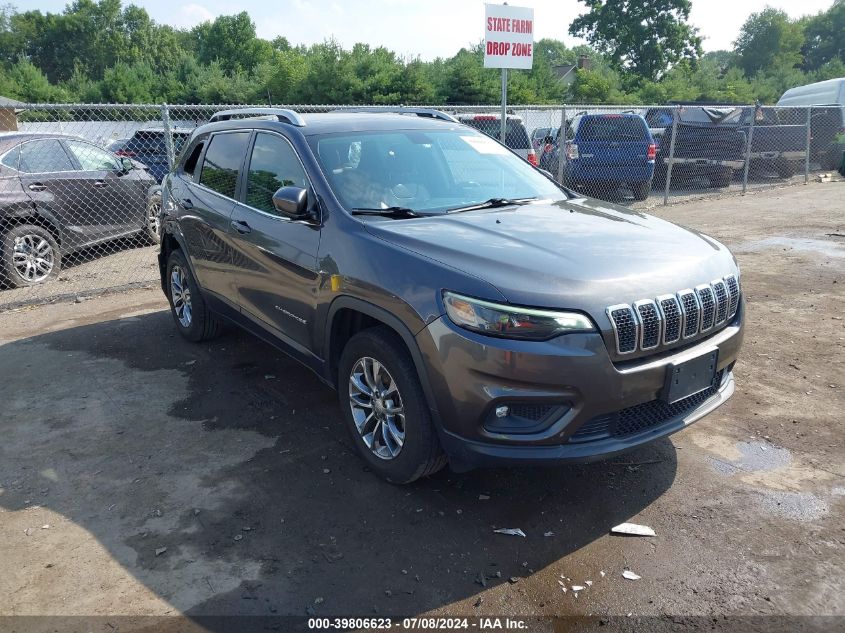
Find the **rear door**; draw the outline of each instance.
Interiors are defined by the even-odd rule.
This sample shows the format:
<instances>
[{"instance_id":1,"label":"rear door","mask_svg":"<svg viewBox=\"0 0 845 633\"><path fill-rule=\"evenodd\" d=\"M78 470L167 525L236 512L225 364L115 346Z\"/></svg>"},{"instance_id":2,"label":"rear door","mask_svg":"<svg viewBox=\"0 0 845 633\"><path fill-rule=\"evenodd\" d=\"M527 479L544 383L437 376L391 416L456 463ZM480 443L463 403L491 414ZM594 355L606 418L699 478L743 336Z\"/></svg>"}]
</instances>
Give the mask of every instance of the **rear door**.
<instances>
[{"instance_id":1,"label":"rear door","mask_svg":"<svg viewBox=\"0 0 845 633\"><path fill-rule=\"evenodd\" d=\"M288 185L307 189L312 203L315 199L304 167L291 143L282 134L261 131L255 134L246 170L241 201L235 205L232 222L235 251L233 265L236 270L238 301L244 313L268 326L300 352L307 355L311 345L318 282L317 257L320 238L320 226L311 222L291 220L275 209L272 198L277 189Z\"/></svg>"},{"instance_id":2,"label":"rear door","mask_svg":"<svg viewBox=\"0 0 845 633\"><path fill-rule=\"evenodd\" d=\"M648 151L651 140L646 124L640 117L615 114L585 117L582 121L575 138L578 149L578 155L584 175L598 181L615 181L646 180L652 176L646 172L649 165Z\"/></svg>"},{"instance_id":3,"label":"rear door","mask_svg":"<svg viewBox=\"0 0 845 633\"><path fill-rule=\"evenodd\" d=\"M185 165L191 164L194 155L199 152L201 157L197 166L186 174L184 166L172 179L172 187L168 197L178 208L179 227L186 241L191 264L199 284L203 289L236 304L237 288L233 271L233 248L231 224L238 182L244 165L251 132L238 130L216 133L200 141L192 148Z\"/></svg>"},{"instance_id":4,"label":"rear door","mask_svg":"<svg viewBox=\"0 0 845 633\"><path fill-rule=\"evenodd\" d=\"M21 182L25 192L42 213L52 218L60 228L62 235L62 245L65 252L89 243L96 229L96 224L92 223L92 215L89 209L89 184L59 140L54 138L30 140L20 145L17 161L17 169L20 173Z\"/></svg>"}]
</instances>

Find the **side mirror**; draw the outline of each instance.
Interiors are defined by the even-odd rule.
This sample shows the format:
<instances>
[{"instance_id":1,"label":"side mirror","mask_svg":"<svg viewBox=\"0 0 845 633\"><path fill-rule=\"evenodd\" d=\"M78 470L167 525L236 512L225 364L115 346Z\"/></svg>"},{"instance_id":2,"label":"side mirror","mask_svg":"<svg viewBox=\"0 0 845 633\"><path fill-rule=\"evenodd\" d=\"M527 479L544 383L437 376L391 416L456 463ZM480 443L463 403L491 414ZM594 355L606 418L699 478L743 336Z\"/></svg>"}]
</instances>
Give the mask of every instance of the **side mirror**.
<instances>
[{"instance_id":1,"label":"side mirror","mask_svg":"<svg viewBox=\"0 0 845 633\"><path fill-rule=\"evenodd\" d=\"M120 157L121 166L124 172L128 172L134 169L134 164L132 160L126 157Z\"/></svg>"},{"instance_id":2,"label":"side mirror","mask_svg":"<svg viewBox=\"0 0 845 633\"><path fill-rule=\"evenodd\" d=\"M273 204L277 211L284 215L293 219L303 219L308 216L308 197L307 190L303 188L291 186L287 186L279 189L275 192L272 198Z\"/></svg>"}]
</instances>

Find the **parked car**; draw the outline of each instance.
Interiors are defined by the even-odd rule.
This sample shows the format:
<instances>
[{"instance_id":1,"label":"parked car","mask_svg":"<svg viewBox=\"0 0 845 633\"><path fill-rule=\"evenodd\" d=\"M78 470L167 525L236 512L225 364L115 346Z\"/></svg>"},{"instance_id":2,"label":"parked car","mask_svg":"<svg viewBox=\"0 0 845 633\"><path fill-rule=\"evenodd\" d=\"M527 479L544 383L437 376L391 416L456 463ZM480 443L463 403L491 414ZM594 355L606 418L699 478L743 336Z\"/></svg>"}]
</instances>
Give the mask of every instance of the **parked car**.
<instances>
[{"instance_id":1,"label":"parked car","mask_svg":"<svg viewBox=\"0 0 845 633\"><path fill-rule=\"evenodd\" d=\"M0 136L0 185L3 195L0 201L0 285L18 287L41 283L59 274L62 258L75 251L114 239L137 234L157 241L158 235L147 214L147 194L154 181L143 166L125 157L121 159L105 149L79 138L61 135L12 132Z\"/></svg>"},{"instance_id":2,"label":"parked car","mask_svg":"<svg viewBox=\"0 0 845 633\"><path fill-rule=\"evenodd\" d=\"M166 131L162 128L147 128L136 131L126 143L114 150L117 155L131 158L145 165L156 182L160 182L169 170L169 164L165 137ZM170 132L173 144L174 156L178 154L185 140L190 136L191 128L173 128Z\"/></svg>"},{"instance_id":3,"label":"parked car","mask_svg":"<svg viewBox=\"0 0 845 633\"><path fill-rule=\"evenodd\" d=\"M563 171L564 184L577 190L601 197L613 196L624 185L629 185L636 200L643 200L648 197L651 187L655 164L656 146L643 117L636 114L625 113L621 114L578 114L566 125L566 137L563 147L564 156ZM556 176L559 172L559 162L561 158L560 142L548 138L540 162L540 167Z\"/></svg>"},{"instance_id":4,"label":"parked car","mask_svg":"<svg viewBox=\"0 0 845 633\"><path fill-rule=\"evenodd\" d=\"M792 108L805 108L812 105L811 118L811 160L820 163L823 169L837 169L845 155L845 77L792 88L786 91L777 103L778 106Z\"/></svg>"},{"instance_id":5,"label":"parked car","mask_svg":"<svg viewBox=\"0 0 845 633\"><path fill-rule=\"evenodd\" d=\"M686 105L678 108L666 106L647 109L644 116L658 149L655 173L658 180L664 183L667 170L670 151L673 110L677 110L679 118L675 141L672 180L677 183L694 178L704 178L711 187L723 188L730 185L734 170L743 169L745 162L746 138L745 132L735 125L718 125L722 120L736 109Z\"/></svg>"},{"instance_id":6,"label":"parked car","mask_svg":"<svg viewBox=\"0 0 845 633\"><path fill-rule=\"evenodd\" d=\"M541 127L534 130L531 136L531 142L537 156L541 156L543 152L544 147L550 139L555 139L559 132L559 128L555 127Z\"/></svg>"},{"instance_id":7,"label":"parked car","mask_svg":"<svg viewBox=\"0 0 845 633\"><path fill-rule=\"evenodd\" d=\"M794 175L797 167L805 159L807 143L806 122L794 116L781 116L785 113L775 108L762 106L742 106L726 118L722 125L737 125L751 141L750 151L747 150L751 169L755 171L774 171L782 178L788 178ZM752 132L752 119L754 123Z\"/></svg>"},{"instance_id":8,"label":"parked car","mask_svg":"<svg viewBox=\"0 0 845 633\"><path fill-rule=\"evenodd\" d=\"M534 166L538 166L538 156L531 142L521 117L508 114L506 120L506 138L505 145L515 153ZM495 114L479 114L463 113L455 116L460 122L476 129L497 140L501 139L501 115Z\"/></svg>"},{"instance_id":9,"label":"parked car","mask_svg":"<svg viewBox=\"0 0 845 633\"><path fill-rule=\"evenodd\" d=\"M237 324L292 355L337 390L344 423L358 452L372 470L393 482L409 482L439 470L448 460L456 471L494 463L537 464L606 457L678 431L723 404L734 391L733 369L743 336L744 307L736 262L729 250L715 240L648 215L573 194L482 133L449 120L384 113L300 114L289 110L260 108L218 112L211 122L194 131L175 170L164 179L159 267L176 328L188 340L200 342L217 336L225 322Z\"/></svg>"}]
</instances>

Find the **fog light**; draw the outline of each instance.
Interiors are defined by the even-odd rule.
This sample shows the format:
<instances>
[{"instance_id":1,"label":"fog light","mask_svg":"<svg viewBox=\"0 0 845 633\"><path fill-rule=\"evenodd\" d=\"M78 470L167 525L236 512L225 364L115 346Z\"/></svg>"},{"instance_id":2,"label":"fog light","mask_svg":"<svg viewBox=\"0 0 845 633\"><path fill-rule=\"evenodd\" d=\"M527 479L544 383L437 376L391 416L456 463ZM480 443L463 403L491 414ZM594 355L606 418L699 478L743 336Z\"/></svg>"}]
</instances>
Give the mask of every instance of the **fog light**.
<instances>
[{"instance_id":1,"label":"fog light","mask_svg":"<svg viewBox=\"0 0 845 633\"><path fill-rule=\"evenodd\" d=\"M500 406L495 409L495 414L497 418L506 418L509 414L509 406Z\"/></svg>"}]
</instances>

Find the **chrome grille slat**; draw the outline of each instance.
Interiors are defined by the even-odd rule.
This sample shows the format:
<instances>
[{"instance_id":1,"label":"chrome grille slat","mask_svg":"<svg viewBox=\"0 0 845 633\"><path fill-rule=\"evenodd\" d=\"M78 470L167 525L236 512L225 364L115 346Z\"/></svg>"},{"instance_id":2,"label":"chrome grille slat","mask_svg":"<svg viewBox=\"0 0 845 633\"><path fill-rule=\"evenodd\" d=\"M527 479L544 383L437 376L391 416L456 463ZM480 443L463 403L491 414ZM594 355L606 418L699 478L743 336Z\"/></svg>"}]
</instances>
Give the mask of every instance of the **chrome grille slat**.
<instances>
[{"instance_id":1,"label":"chrome grille slat","mask_svg":"<svg viewBox=\"0 0 845 633\"><path fill-rule=\"evenodd\" d=\"M626 304L621 304L608 307L606 311L614 332L616 340L617 353L621 355L628 354L636 351L639 337L639 324L634 312L630 305Z\"/></svg>"},{"instance_id":2,"label":"chrome grille slat","mask_svg":"<svg viewBox=\"0 0 845 633\"><path fill-rule=\"evenodd\" d=\"M727 318L732 319L736 314L738 307L740 292L738 281L735 275L728 275L724 280L726 284L729 297L729 305Z\"/></svg>"},{"instance_id":3,"label":"chrome grille slat","mask_svg":"<svg viewBox=\"0 0 845 633\"><path fill-rule=\"evenodd\" d=\"M680 303L684 318L683 338L687 339L697 335L700 329L701 313L700 303L696 294L692 289L685 289L680 291L677 295Z\"/></svg>"},{"instance_id":4,"label":"chrome grille slat","mask_svg":"<svg viewBox=\"0 0 845 633\"><path fill-rule=\"evenodd\" d=\"M663 344L670 344L680 340L683 323L682 312L677 298L672 295L663 295L656 299L664 324L663 329L664 333L663 338Z\"/></svg>"},{"instance_id":5,"label":"chrome grille slat","mask_svg":"<svg viewBox=\"0 0 845 633\"><path fill-rule=\"evenodd\" d=\"M694 289L697 295L701 306L701 323L700 332L705 332L710 330L714 326L716 307L713 288L708 284L698 286Z\"/></svg>"},{"instance_id":6,"label":"chrome grille slat","mask_svg":"<svg viewBox=\"0 0 845 633\"><path fill-rule=\"evenodd\" d=\"M634 308L639 321L640 329L639 343L640 349L645 350L654 349L660 344L662 336L662 328L663 320L655 302L652 300L648 299L639 301L634 303Z\"/></svg>"},{"instance_id":7,"label":"chrome grille slat","mask_svg":"<svg viewBox=\"0 0 845 633\"><path fill-rule=\"evenodd\" d=\"M711 287L714 293L715 307L715 324L718 325L725 322L727 318L729 300L726 285L724 281L720 279L711 281Z\"/></svg>"}]
</instances>

